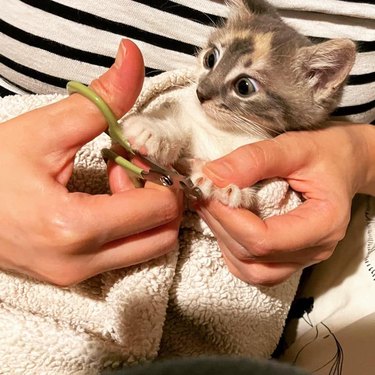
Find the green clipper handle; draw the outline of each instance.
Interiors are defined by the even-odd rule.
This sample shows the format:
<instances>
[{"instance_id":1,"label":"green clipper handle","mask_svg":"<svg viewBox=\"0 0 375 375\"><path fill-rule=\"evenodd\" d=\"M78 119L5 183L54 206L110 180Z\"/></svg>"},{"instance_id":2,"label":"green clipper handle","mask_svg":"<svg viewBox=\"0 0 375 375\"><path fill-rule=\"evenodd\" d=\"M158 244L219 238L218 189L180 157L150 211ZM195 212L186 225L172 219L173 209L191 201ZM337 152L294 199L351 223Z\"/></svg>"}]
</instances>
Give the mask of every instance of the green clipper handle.
<instances>
[{"instance_id":1,"label":"green clipper handle","mask_svg":"<svg viewBox=\"0 0 375 375\"><path fill-rule=\"evenodd\" d=\"M134 153L128 141L123 138L120 126L113 112L103 99L94 91L90 88L83 84L79 82L74 81L70 81L67 85L67 89L69 94L78 93L82 95L88 99L96 105L101 112L105 118L109 126L109 134L112 139L117 142L129 152L134 155Z\"/></svg>"},{"instance_id":2,"label":"green clipper handle","mask_svg":"<svg viewBox=\"0 0 375 375\"><path fill-rule=\"evenodd\" d=\"M105 118L109 126L108 128L110 137L121 145L126 150L133 155L135 154L128 141L123 138L120 126L113 112L104 100L94 91L92 89L81 83L76 81L71 81L67 83L67 90L69 94L78 93L85 97L95 104ZM113 151L108 149L103 149L102 152L103 156L112 160L124 168L142 178L144 170L136 166L126 159L120 156Z\"/></svg>"}]
</instances>

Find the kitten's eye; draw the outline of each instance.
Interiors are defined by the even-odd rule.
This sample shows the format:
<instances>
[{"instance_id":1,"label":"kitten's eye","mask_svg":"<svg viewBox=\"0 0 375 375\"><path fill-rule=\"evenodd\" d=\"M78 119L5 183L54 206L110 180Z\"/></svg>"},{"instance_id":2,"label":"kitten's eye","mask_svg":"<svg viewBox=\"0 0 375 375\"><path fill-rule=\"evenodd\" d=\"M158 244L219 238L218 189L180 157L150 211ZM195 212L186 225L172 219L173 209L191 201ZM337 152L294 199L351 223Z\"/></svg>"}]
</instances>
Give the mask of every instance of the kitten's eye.
<instances>
[{"instance_id":1,"label":"kitten's eye","mask_svg":"<svg viewBox=\"0 0 375 375\"><path fill-rule=\"evenodd\" d=\"M243 97L247 97L258 91L258 86L256 82L252 79L249 77L240 77L234 84L234 90L237 95Z\"/></svg>"},{"instance_id":2,"label":"kitten's eye","mask_svg":"<svg viewBox=\"0 0 375 375\"><path fill-rule=\"evenodd\" d=\"M208 69L212 69L215 65L217 62L219 58L219 52L217 48L212 48L214 49L209 50L204 57L203 62L205 68Z\"/></svg>"}]
</instances>

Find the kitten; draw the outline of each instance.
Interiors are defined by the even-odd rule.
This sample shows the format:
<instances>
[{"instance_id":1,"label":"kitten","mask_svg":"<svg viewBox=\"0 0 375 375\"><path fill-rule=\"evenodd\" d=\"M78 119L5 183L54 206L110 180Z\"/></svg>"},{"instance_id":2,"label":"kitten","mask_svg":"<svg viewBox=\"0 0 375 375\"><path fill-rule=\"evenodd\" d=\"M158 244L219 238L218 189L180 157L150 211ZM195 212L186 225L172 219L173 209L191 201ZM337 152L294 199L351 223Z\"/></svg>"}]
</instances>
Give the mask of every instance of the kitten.
<instances>
[{"instance_id":1,"label":"kitten","mask_svg":"<svg viewBox=\"0 0 375 375\"><path fill-rule=\"evenodd\" d=\"M232 0L229 4L231 8L227 22L213 32L204 49L199 53L197 82L176 91L177 97L174 101L146 114L127 117L124 126L125 136L133 140L132 144L135 149L146 147L148 155L164 165L175 164L186 157L206 161L218 158L243 145L273 137L287 131L317 129L338 104L344 83L354 63L356 50L354 43L347 39L330 40L316 45L283 22L275 9L263 0ZM256 208L256 187L241 189L233 185L223 189L216 188L202 173L202 163L197 163L190 173L192 181L201 189L204 198L215 198L232 207Z\"/></svg>"}]
</instances>

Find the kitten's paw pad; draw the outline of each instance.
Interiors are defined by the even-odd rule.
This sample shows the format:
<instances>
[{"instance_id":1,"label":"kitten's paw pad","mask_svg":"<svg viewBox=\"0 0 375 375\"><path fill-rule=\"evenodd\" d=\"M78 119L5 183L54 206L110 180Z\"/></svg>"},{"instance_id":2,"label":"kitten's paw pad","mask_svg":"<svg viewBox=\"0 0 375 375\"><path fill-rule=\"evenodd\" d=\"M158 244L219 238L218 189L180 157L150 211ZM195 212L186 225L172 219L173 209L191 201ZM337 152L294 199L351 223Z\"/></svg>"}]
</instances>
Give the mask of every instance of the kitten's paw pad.
<instances>
[{"instance_id":1,"label":"kitten's paw pad","mask_svg":"<svg viewBox=\"0 0 375 375\"><path fill-rule=\"evenodd\" d=\"M222 203L230 207L235 208L242 207L254 210L256 207L256 194L254 188L247 188L241 189L237 186L232 184L224 188L216 188L214 192L214 197Z\"/></svg>"}]
</instances>

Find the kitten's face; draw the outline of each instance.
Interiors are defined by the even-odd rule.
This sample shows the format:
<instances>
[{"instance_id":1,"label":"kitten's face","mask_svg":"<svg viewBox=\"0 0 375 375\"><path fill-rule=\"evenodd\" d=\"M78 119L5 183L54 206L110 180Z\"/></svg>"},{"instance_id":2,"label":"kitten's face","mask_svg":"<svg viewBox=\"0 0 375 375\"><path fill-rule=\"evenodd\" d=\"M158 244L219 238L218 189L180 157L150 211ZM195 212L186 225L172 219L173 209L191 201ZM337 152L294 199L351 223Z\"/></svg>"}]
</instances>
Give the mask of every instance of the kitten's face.
<instances>
[{"instance_id":1,"label":"kitten's face","mask_svg":"<svg viewBox=\"0 0 375 375\"><path fill-rule=\"evenodd\" d=\"M283 23L275 13L270 12L254 14L247 4L238 0L225 27L216 30L211 37L206 48L199 55L201 70L197 90L197 94L203 108L219 127L234 131L255 133L265 137L274 136L287 130L317 127L336 105L342 85L354 61L355 50L352 42L346 40L325 42L320 47L312 46L311 42ZM329 59L325 57L328 53Z\"/></svg>"}]
</instances>

